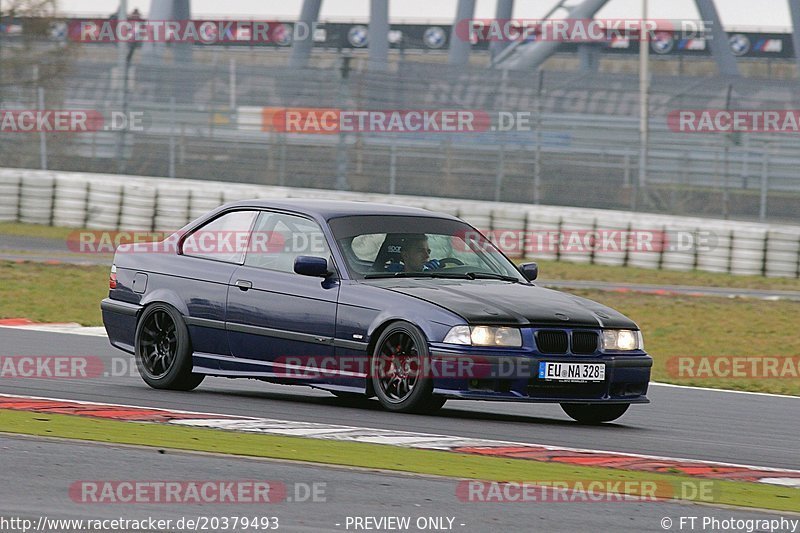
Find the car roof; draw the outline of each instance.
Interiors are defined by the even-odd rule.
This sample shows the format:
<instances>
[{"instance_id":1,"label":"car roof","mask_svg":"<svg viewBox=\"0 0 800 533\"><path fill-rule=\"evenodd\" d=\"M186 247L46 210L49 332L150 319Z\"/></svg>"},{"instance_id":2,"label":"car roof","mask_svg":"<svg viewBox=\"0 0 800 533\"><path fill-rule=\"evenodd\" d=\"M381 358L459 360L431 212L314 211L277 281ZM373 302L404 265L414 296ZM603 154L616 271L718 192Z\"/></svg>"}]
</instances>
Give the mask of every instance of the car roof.
<instances>
[{"instance_id":1,"label":"car roof","mask_svg":"<svg viewBox=\"0 0 800 533\"><path fill-rule=\"evenodd\" d=\"M257 199L234 202L227 204L224 208L237 207L247 207L280 209L298 212L328 220L349 216L385 215L392 216L423 216L437 218L456 219L452 216L415 207L367 202L314 199Z\"/></svg>"}]
</instances>

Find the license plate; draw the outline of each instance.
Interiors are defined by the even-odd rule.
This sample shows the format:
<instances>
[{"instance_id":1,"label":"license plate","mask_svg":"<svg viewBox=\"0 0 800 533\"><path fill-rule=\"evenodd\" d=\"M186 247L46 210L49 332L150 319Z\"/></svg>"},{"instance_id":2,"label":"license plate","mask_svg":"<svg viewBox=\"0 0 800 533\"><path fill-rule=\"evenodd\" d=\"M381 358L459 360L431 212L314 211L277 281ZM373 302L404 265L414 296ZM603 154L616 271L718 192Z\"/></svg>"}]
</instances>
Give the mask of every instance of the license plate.
<instances>
[{"instance_id":1,"label":"license plate","mask_svg":"<svg viewBox=\"0 0 800 533\"><path fill-rule=\"evenodd\" d=\"M564 363L540 362L538 378L548 381L581 382L600 382L605 380L605 364L573 363Z\"/></svg>"}]
</instances>

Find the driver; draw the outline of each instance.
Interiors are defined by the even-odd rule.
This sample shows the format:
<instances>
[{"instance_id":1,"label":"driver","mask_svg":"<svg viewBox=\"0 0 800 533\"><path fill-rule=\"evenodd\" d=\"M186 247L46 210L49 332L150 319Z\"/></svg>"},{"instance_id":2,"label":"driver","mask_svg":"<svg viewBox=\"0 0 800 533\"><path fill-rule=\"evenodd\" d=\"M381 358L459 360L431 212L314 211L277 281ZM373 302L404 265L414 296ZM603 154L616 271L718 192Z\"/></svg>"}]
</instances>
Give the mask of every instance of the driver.
<instances>
[{"instance_id":1,"label":"driver","mask_svg":"<svg viewBox=\"0 0 800 533\"><path fill-rule=\"evenodd\" d=\"M437 270L442 267L441 262L435 259L430 259L431 250L428 243L428 237L424 234L413 234L403 239L401 247L401 259L405 267L405 272L421 272Z\"/></svg>"}]
</instances>

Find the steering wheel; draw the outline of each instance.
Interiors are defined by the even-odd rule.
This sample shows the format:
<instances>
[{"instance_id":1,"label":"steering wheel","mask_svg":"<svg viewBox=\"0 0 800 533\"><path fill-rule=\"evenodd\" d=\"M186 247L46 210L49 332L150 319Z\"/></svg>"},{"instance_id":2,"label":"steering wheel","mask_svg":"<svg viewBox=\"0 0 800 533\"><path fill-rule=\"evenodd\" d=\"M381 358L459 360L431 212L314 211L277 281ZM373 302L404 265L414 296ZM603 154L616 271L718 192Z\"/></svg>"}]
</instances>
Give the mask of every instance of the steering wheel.
<instances>
[{"instance_id":1,"label":"steering wheel","mask_svg":"<svg viewBox=\"0 0 800 533\"><path fill-rule=\"evenodd\" d=\"M458 266L464 266L464 263L460 260L456 258L452 257L447 257L449 258L444 258L439 260L439 261L443 267L449 265L447 264Z\"/></svg>"}]
</instances>

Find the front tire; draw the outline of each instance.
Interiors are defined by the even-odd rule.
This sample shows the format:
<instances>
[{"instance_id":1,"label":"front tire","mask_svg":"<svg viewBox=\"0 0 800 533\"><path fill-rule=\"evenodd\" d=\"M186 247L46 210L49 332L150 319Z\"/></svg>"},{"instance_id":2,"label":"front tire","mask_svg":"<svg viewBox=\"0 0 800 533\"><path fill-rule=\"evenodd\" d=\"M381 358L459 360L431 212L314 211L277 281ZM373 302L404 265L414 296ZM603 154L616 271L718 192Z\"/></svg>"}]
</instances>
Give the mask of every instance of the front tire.
<instances>
[{"instance_id":1,"label":"front tire","mask_svg":"<svg viewBox=\"0 0 800 533\"><path fill-rule=\"evenodd\" d=\"M192 350L188 330L180 313L174 308L166 304L154 304L145 309L138 321L135 338L135 352L137 367L142 378L150 387L157 389L188 391L197 387L203 380L205 375L192 373Z\"/></svg>"},{"instance_id":2,"label":"front tire","mask_svg":"<svg viewBox=\"0 0 800 533\"><path fill-rule=\"evenodd\" d=\"M564 404L560 404L565 413L579 423L595 425L602 423L614 421L623 415L629 408L631 404L610 404L606 405L600 404Z\"/></svg>"},{"instance_id":3,"label":"front tire","mask_svg":"<svg viewBox=\"0 0 800 533\"><path fill-rule=\"evenodd\" d=\"M395 322L385 329L376 343L370 366L370 375L375 394L382 406L389 411L407 413L432 413L441 408L447 400L442 397L433 395L433 381L430 375L430 358L427 341L422 332L415 325L405 322Z\"/></svg>"}]
</instances>

